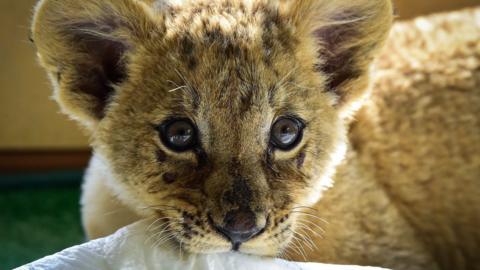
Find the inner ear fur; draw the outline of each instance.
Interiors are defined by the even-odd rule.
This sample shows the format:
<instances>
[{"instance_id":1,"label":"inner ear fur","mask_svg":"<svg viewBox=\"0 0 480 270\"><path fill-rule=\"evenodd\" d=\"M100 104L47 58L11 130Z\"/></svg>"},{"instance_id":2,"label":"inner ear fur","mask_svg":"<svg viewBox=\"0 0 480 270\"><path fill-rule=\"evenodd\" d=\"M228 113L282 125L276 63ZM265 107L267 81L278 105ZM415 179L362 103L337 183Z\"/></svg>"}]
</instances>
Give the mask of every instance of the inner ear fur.
<instances>
[{"instance_id":1,"label":"inner ear fur","mask_svg":"<svg viewBox=\"0 0 480 270\"><path fill-rule=\"evenodd\" d=\"M288 17L296 32L297 37L313 39L314 47L317 52L317 60L314 64L314 68L326 78L324 90L333 93L338 97L338 106L346 115L352 109L351 105L363 98L367 92L369 67L376 53L388 35L393 19L393 9L391 0L286 0L283 11Z\"/></svg>"},{"instance_id":2,"label":"inner ear fur","mask_svg":"<svg viewBox=\"0 0 480 270\"><path fill-rule=\"evenodd\" d=\"M41 65L45 68L54 86L54 96L64 111L88 127L92 127L104 116L106 108L117 86L128 78L127 66L129 53L134 50L137 44L159 29L150 12L153 12L144 4L135 0L42 0L37 4L32 25L32 38L36 47Z\"/></svg>"}]
</instances>

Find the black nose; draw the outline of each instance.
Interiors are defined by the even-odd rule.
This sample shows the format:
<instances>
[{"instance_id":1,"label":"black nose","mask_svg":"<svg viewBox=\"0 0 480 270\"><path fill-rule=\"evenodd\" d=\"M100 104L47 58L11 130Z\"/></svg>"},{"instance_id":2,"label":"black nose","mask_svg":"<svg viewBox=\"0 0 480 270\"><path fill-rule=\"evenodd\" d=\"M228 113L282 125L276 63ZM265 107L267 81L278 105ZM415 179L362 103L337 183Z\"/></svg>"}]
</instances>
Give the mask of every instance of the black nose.
<instances>
[{"instance_id":1,"label":"black nose","mask_svg":"<svg viewBox=\"0 0 480 270\"><path fill-rule=\"evenodd\" d=\"M216 226L216 229L230 240L234 246L233 249L236 250L240 244L250 239L256 235L260 232L262 228L258 228L256 224L256 220L255 215L252 211L246 210L235 210L229 212L225 215L224 222L224 226Z\"/></svg>"}]
</instances>

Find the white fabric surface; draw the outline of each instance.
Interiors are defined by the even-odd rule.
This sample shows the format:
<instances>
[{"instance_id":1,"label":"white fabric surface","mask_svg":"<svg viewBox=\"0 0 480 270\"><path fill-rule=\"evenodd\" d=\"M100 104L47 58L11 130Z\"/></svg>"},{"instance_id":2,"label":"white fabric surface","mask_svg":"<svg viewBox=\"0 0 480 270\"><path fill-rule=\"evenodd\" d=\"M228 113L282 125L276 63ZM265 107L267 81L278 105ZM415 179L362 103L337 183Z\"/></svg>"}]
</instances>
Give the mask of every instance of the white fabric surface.
<instances>
[{"instance_id":1,"label":"white fabric surface","mask_svg":"<svg viewBox=\"0 0 480 270\"><path fill-rule=\"evenodd\" d=\"M226 253L186 255L180 256L179 250L174 250L163 247L152 249L152 245L146 244L147 237L144 233L146 224L142 222L138 222L121 229L111 236L91 241L81 245L74 246L21 267L17 268L21 270L68 269L116 270L125 269L145 270L149 269L162 270L229 270L233 269L244 270L327 270L374 270L379 268L328 265L315 263L308 263L290 262L284 260L251 256L234 252Z\"/></svg>"}]
</instances>

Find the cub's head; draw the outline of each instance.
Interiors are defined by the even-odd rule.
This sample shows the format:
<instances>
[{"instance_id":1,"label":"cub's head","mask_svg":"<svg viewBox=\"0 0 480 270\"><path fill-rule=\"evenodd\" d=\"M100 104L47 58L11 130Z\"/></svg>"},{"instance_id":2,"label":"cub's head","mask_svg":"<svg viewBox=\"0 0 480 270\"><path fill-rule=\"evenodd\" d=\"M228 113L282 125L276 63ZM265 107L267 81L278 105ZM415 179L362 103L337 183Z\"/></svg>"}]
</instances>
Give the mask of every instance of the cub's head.
<instances>
[{"instance_id":1,"label":"cub's head","mask_svg":"<svg viewBox=\"0 0 480 270\"><path fill-rule=\"evenodd\" d=\"M183 248L192 252L218 252L231 250L262 255L277 255L286 247L299 227L299 213L312 206L331 183L330 179L345 150L346 120L367 92L369 64L391 25L391 5L389 0L280 0L276 1L218 0L177 1L173 3L129 0L45 0L38 3L32 29L32 34L41 63L45 67L54 86L56 99L66 113L84 125L89 130L96 155L106 164L112 177L109 184L122 200L143 215L157 219L157 229L162 230Z\"/></svg>"}]
</instances>

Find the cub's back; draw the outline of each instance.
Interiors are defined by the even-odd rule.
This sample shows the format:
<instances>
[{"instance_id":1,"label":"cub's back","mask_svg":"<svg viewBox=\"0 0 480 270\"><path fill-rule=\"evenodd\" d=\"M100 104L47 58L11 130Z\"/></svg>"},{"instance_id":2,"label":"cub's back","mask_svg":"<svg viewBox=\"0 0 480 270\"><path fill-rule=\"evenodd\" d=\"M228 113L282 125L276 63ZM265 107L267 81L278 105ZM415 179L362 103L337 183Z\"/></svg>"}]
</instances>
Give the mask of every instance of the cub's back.
<instances>
[{"instance_id":1,"label":"cub's back","mask_svg":"<svg viewBox=\"0 0 480 270\"><path fill-rule=\"evenodd\" d=\"M352 143L363 158L373 160L376 179L412 226L442 266L455 265L456 269L480 267L480 233L478 229L480 220L480 8L421 18L407 23L398 23L394 28L384 50L374 68L373 96L359 114L351 134Z\"/></svg>"}]
</instances>

